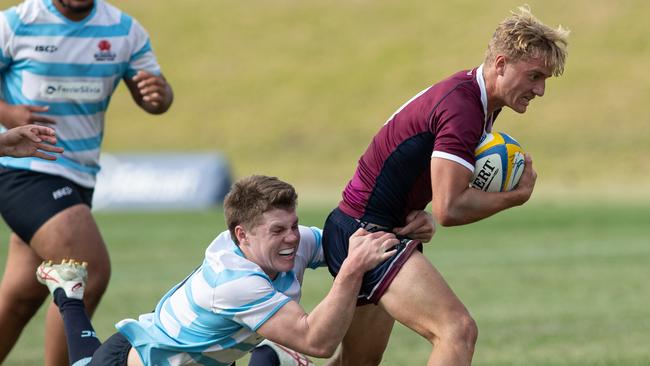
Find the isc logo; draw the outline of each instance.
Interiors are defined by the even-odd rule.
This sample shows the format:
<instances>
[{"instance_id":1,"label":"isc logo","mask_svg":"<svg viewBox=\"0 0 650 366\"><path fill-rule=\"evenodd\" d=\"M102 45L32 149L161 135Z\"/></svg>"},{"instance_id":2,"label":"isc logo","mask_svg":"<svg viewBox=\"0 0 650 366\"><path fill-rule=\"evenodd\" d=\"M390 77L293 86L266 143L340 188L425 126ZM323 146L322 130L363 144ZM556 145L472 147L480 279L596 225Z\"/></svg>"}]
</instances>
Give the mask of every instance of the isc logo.
<instances>
[{"instance_id":1,"label":"isc logo","mask_svg":"<svg viewBox=\"0 0 650 366\"><path fill-rule=\"evenodd\" d=\"M53 199L56 200L57 200L65 196L67 196L73 193L73 189L71 187L67 186L66 186L52 192Z\"/></svg>"},{"instance_id":2,"label":"isc logo","mask_svg":"<svg viewBox=\"0 0 650 366\"><path fill-rule=\"evenodd\" d=\"M35 51L38 52L53 53L57 51L58 49L58 47L54 45L36 45L35 47Z\"/></svg>"}]
</instances>

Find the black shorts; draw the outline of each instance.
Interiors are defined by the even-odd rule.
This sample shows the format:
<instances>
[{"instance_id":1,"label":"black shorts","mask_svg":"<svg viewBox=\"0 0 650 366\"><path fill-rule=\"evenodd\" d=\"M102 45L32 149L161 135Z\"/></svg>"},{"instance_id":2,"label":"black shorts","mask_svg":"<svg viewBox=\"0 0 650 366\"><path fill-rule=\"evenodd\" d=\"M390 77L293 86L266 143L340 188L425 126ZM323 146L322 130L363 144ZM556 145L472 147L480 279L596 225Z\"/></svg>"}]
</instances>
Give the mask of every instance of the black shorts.
<instances>
[{"instance_id":1,"label":"black shorts","mask_svg":"<svg viewBox=\"0 0 650 366\"><path fill-rule=\"evenodd\" d=\"M127 366L128 359L128 355L132 347L132 345L125 336L118 331L105 341L94 353L88 366ZM232 362L231 366L235 366L236 364Z\"/></svg>"},{"instance_id":2,"label":"black shorts","mask_svg":"<svg viewBox=\"0 0 650 366\"><path fill-rule=\"evenodd\" d=\"M397 251L394 255L371 270L365 273L356 305L363 305L372 303L377 304L402 266L415 250L422 251L422 244L418 241L398 236L400 242L396 247ZM331 274L335 277L348 253L348 244L349 238L358 228L363 227L370 231L376 231L344 213L337 208L331 212L326 221L323 230L323 248L326 261Z\"/></svg>"},{"instance_id":3,"label":"black shorts","mask_svg":"<svg viewBox=\"0 0 650 366\"><path fill-rule=\"evenodd\" d=\"M0 213L7 224L24 242L29 243L35 233L45 222L58 213L72 206L79 204L85 204L91 208L93 189L83 187L63 177L25 170L0 168Z\"/></svg>"},{"instance_id":4,"label":"black shorts","mask_svg":"<svg viewBox=\"0 0 650 366\"><path fill-rule=\"evenodd\" d=\"M126 366L129 352L132 347L131 343L120 333L118 331L105 341L95 352L92 357L92 359L88 366Z\"/></svg>"}]
</instances>

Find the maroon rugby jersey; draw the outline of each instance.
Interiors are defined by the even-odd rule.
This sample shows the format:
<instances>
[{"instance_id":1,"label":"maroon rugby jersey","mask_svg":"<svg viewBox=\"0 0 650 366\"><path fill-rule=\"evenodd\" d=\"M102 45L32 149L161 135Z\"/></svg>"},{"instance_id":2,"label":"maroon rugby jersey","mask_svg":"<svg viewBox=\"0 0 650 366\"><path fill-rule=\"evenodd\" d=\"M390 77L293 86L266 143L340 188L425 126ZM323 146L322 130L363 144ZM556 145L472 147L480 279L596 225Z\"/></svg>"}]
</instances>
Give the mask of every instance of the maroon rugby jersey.
<instances>
[{"instance_id":1,"label":"maroon rugby jersey","mask_svg":"<svg viewBox=\"0 0 650 366\"><path fill-rule=\"evenodd\" d=\"M408 213L413 210L423 210L432 198L430 168L430 158L435 157L453 160L473 172L475 162L474 151L484 133L490 131L493 120L499 111L495 112L490 118L486 118L487 99L481 67L459 72L421 92L401 107L377 133L358 163L357 170L345 189L339 207L346 214L363 221L390 227L402 226Z\"/></svg>"}]
</instances>

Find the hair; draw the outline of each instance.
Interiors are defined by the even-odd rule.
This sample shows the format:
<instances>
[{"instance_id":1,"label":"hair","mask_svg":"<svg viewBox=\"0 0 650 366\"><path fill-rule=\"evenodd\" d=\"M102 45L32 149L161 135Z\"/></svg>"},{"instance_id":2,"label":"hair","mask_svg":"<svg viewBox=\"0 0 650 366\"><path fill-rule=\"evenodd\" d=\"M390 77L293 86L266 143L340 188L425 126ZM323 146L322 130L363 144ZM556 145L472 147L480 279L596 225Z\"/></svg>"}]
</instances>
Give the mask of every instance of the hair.
<instances>
[{"instance_id":1,"label":"hair","mask_svg":"<svg viewBox=\"0 0 650 366\"><path fill-rule=\"evenodd\" d=\"M518 11L512 11L512 16L505 19L498 25L488 45L485 57L485 64L491 64L499 54L505 55L512 61L516 61L534 58L542 58L547 66L551 66L553 76L559 76L563 73L568 51L568 43L567 39L570 31L560 26L554 29L540 22L532 13L528 5L518 7Z\"/></svg>"},{"instance_id":2,"label":"hair","mask_svg":"<svg viewBox=\"0 0 650 366\"><path fill-rule=\"evenodd\" d=\"M235 234L235 227L241 225L248 229L250 229L260 224L264 213L274 209L278 209L291 210L295 209L297 201L297 194L293 186L274 177L259 175L253 175L241 179L234 183L225 198L224 202L225 220L233 240L238 244Z\"/></svg>"}]
</instances>

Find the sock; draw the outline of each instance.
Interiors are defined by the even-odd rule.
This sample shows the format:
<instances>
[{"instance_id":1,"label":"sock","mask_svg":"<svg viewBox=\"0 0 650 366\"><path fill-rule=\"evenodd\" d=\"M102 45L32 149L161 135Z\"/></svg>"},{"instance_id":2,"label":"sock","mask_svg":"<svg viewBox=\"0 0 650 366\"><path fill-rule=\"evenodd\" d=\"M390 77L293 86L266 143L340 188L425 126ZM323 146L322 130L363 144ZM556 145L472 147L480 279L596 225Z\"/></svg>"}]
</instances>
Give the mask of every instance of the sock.
<instances>
[{"instance_id":1,"label":"sock","mask_svg":"<svg viewBox=\"0 0 650 366\"><path fill-rule=\"evenodd\" d=\"M53 297L55 303L58 307L63 319L68 348L69 360L71 365L80 360L87 358L91 358L93 354L102 344L97 337L86 311L82 300L68 298L63 289L59 288L54 291Z\"/></svg>"},{"instance_id":2,"label":"sock","mask_svg":"<svg viewBox=\"0 0 650 366\"><path fill-rule=\"evenodd\" d=\"M255 348L251 353L251 357L248 366L280 366L280 361L277 354L271 347L265 345L260 347Z\"/></svg>"}]
</instances>

